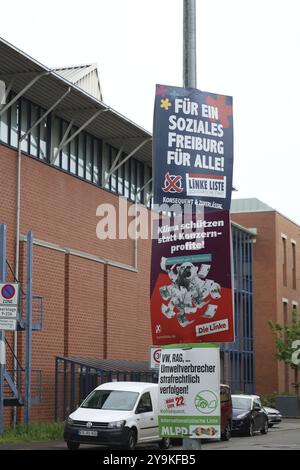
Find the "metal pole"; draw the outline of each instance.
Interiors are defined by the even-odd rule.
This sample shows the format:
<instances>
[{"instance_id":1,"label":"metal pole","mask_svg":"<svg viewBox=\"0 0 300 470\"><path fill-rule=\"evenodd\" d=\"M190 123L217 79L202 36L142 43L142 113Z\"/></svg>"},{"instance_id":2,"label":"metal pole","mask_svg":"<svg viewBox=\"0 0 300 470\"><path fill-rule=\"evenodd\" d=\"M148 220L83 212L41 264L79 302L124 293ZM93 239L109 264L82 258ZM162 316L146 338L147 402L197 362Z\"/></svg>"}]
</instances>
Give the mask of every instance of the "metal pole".
<instances>
[{"instance_id":1,"label":"metal pole","mask_svg":"<svg viewBox=\"0 0 300 470\"><path fill-rule=\"evenodd\" d=\"M5 361L5 334L4 330L0 330L0 436L4 430L4 383ZM0 282L6 282L6 226L2 224L0 227Z\"/></svg>"},{"instance_id":2,"label":"metal pole","mask_svg":"<svg viewBox=\"0 0 300 470\"><path fill-rule=\"evenodd\" d=\"M31 367L32 345L32 279L33 257L33 235L31 230L27 235L27 281L26 304L26 358L25 381L25 424L28 425L31 420Z\"/></svg>"},{"instance_id":3,"label":"metal pole","mask_svg":"<svg viewBox=\"0 0 300 470\"><path fill-rule=\"evenodd\" d=\"M197 88L196 56L196 0L183 0L183 86L186 88ZM183 450L201 450L201 439L183 439Z\"/></svg>"},{"instance_id":4,"label":"metal pole","mask_svg":"<svg viewBox=\"0 0 300 470\"><path fill-rule=\"evenodd\" d=\"M196 56L196 0L183 0L183 86L186 88L196 88L197 86Z\"/></svg>"}]
</instances>

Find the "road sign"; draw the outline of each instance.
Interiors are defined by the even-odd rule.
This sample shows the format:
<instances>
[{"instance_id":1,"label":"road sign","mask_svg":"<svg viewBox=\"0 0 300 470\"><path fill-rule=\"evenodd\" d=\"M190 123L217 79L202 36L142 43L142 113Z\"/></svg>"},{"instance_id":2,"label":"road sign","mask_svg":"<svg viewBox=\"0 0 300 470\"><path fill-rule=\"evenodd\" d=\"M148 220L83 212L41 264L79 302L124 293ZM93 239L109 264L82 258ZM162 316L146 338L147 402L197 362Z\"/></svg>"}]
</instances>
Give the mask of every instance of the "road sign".
<instances>
[{"instance_id":1,"label":"road sign","mask_svg":"<svg viewBox=\"0 0 300 470\"><path fill-rule=\"evenodd\" d=\"M0 318L0 330L13 331L15 331L17 328L17 320L15 319L6 319Z\"/></svg>"},{"instance_id":2,"label":"road sign","mask_svg":"<svg viewBox=\"0 0 300 470\"><path fill-rule=\"evenodd\" d=\"M18 284L1 283L0 286L0 305L18 305L18 298L19 288Z\"/></svg>"},{"instance_id":3,"label":"road sign","mask_svg":"<svg viewBox=\"0 0 300 470\"><path fill-rule=\"evenodd\" d=\"M5 330L12 331L16 330L17 326L18 308L19 288L19 284L3 283L0 286L0 330Z\"/></svg>"},{"instance_id":4,"label":"road sign","mask_svg":"<svg viewBox=\"0 0 300 470\"><path fill-rule=\"evenodd\" d=\"M150 369L159 369L161 352L161 348L156 346L150 346L149 351L149 365Z\"/></svg>"}]
</instances>

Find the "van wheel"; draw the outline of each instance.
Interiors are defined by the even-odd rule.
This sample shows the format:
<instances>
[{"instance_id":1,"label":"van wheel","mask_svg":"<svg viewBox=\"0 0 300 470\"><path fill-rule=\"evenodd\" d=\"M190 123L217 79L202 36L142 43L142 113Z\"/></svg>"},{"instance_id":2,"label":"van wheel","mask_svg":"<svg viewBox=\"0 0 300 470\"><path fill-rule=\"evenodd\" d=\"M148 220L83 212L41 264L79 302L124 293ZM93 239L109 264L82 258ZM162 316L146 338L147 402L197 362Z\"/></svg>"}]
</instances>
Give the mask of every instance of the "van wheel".
<instances>
[{"instance_id":1,"label":"van wheel","mask_svg":"<svg viewBox=\"0 0 300 470\"><path fill-rule=\"evenodd\" d=\"M160 449L164 450L169 449L169 448L171 444L171 439L169 438L165 438L160 441L159 442L159 449Z\"/></svg>"},{"instance_id":2,"label":"van wheel","mask_svg":"<svg viewBox=\"0 0 300 470\"><path fill-rule=\"evenodd\" d=\"M229 423L228 423L225 429L224 433L222 433L221 438L222 441L229 441L231 438L231 427Z\"/></svg>"},{"instance_id":3,"label":"van wheel","mask_svg":"<svg viewBox=\"0 0 300 470\"><path fill-rule=\"evenodd\" d=\"M127 441L127 446L128 450L132 450L131 451L135 450L135 449L137 442L137 434L135 430L134 429L130 429L128 434Z\"/></svg>"},{"instance_id":4,"label":"van wheel","mask_svg":"<svg viewBox=\"0 0 300 470\"><path fill-rule=\"evenodd\" d=\"M67 446L69 450L73 450L75 451L79 449L80 445L80 443L75 442L71 441L67 441Z\"/></svg>"}]
</instances>

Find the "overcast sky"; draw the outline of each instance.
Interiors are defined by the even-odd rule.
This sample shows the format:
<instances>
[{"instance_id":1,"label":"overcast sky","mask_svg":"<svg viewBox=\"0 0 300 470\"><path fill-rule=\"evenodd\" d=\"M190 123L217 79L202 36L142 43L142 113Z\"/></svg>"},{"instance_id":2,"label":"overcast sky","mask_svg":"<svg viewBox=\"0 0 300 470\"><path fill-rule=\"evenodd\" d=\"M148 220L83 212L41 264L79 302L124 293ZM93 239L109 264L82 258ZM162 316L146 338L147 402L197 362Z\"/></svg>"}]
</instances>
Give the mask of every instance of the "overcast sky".
<instances>
[{"instance_id":1,"label":"overcast sky","mask_svg":"<svg viewBox=\"0 0 300 470\"><path fill-rule=\"evenodd\" d=\"M299 46L300 42L300 0L197 0L198 66L198 89L233 96L234 102L235 161L234 174L234 184L239 190L233 197L257 197L300 224L300 134L299 130L300 90ZM182 0L53 0L48 2L37 0L10 0L6 3L2 0L0 6L1 17L0 36L49 67L98 62L104 102L148 130L152 131L155 83L178 86L182 86Z\"/></svg>"}]
</instances>

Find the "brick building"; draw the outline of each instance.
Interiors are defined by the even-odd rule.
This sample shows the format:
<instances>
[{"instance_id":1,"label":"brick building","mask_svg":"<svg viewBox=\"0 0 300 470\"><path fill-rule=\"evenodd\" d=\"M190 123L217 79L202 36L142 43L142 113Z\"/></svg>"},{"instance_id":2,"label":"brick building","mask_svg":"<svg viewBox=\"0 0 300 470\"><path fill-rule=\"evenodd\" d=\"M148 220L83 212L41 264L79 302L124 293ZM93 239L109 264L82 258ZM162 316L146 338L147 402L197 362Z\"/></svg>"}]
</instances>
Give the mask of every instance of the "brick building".
<instances>
[{"instance_id":1,"label":"brick building","mask_svg":"<svg viewBox=\"0 0 300 470\"><path fill-rule=\"evenodd\" d=\"M118 210L119 196L126 198L125 206L131 206L136 201L149 209L151 205L152 135L103 103L97 72L94 66L65 68L54 71L47 68L3 40L0 40L0 78L5 84L7 92L6 102L0 109L0 223L7 225L8 243L9 280L13 280L13 272L25 288L27 232L32 229L34 236L33 283L34 293L42 296L44 308L43 329L33 332L33 368L42 370L43 402L32 409L32 419L51 420L54 416L55 360L56 356L137 361L147 361L151 336L149 312L149 297L151 240L134 241L129 239L101 240L95 236L98 222L97 209L100 204L111 204ZM235 223L234 228L236 258L242 250L248 261L238 268L239 277L245 280L246 287L236 279L236 296L243 299L236 313L238 329L236 345L224 345L222 349L223 376L238 390L254 391L253 371L254 367L252 324L252 277L251 266L253 233ZM18 359L24 364L24 332L6 334L10 347L17 350ZM6 414L7 423L12 413L9 408ZM39 125L31 128L40 119Z\"/></svg>"},{"instance_id":2,"label":"brick building","mask_svg":"<svg viewBox=\"0 0 300 470\"><path fill-rule=\"evenodd\" d=\"M293 375L288 366L278 362L274 356L275 352L275 344L273 335L268 325L269 320L285 324L291 321L291 313L294 307L299 311L300 297L300 227L295 223L258 199L238 199L232 201L232 220L248 228L255 229L256 235L256 241L253 247L254 313L254 327L256 370L256 388L258 393L270 394L274 392L293 392Z\"/></svg>"}]
</instances>

